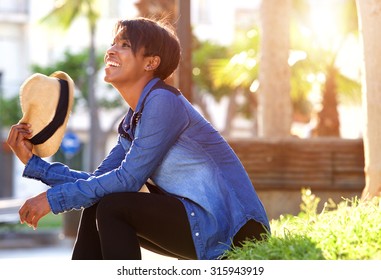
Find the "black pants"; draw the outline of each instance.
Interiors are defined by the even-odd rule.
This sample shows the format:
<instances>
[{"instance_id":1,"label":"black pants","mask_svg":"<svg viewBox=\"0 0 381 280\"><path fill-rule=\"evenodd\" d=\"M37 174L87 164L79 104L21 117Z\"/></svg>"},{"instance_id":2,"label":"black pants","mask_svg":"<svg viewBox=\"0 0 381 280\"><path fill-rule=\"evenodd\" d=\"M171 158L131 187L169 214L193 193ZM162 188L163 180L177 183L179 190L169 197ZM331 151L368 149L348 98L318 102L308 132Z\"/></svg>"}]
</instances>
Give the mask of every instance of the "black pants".
<instances>
[{"instance_id":1,"label":"black pants","mask_svg":"<svg viewBox=\"0 0 381 280\"><path fill-rule=\"evenodd\" d=\"M72 259L113 259L136 260L141 259L141 247L159 254L180 259L197 259L186 211L181 201L174 197L159 194L137 192L139 193L115 193L102 198L99 203L83 210L77 237L73 252ZM236 235L233 243L237 246L247 238L254 238L261 239L260 234L265 231L261 224L251 220Z\"/></svg>"}]
</instances>

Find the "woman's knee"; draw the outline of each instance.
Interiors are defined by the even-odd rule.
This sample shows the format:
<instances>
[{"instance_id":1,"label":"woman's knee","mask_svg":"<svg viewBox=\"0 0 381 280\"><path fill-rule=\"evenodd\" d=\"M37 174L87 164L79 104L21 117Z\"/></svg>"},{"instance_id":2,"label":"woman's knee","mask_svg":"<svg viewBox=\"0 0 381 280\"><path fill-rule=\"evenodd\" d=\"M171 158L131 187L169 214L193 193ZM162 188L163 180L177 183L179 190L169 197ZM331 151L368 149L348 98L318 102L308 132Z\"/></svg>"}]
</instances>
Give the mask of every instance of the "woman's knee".
<instances>
[{"instance_id":1,"label":"woman's knee","mask_svg":"<svg viewBox=\"0 0 381 280\"><path fill-rule=\"evenodd\" d=\"M98 203L98 205L96 211L96 218L97 222L101 221L104 219L108 219L118 214L118 204L117 202L118 194L114 193L106 196L101 199Z\"/></svg>"},{"instance_id":2,"label":"woman's knee","mask_svg":"<svg viewBox=\"0 0 381 280\"><path fill-rule=\"evenodd\" d=\"M106 196L101 199L98 204L97 209L96 216L97 222L107 220L105 221L110 221L114 219L118 219L128 220L131 211L132 213L136 203L136 199L134 199L134 193L114 193Z\"/></svg>"}]
</instances>

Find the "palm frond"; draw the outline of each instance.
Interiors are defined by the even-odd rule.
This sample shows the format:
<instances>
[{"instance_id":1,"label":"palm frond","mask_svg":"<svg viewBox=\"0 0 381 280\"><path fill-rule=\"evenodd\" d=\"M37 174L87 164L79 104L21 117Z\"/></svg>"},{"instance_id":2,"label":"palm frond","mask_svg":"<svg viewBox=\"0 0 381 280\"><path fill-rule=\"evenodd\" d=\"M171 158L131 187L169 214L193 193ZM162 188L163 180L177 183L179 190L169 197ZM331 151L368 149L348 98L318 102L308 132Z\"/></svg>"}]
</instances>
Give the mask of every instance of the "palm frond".
<instances>
[{"instance_id":1,"label":"palm frond","mask_svg":"<svg viewBox=\"0 0 381 280\"><path fill-rule=\"evenodd\" d=\"M94 25L99 17L98 6L98 0L66 0L64 1L56 1L56 6L45 16L40 20L40 22L56 28L63 28L61 29L66 30L71 26L75 19L81 15L85 15L91 25Z\"/></svg>"}]
</instances>

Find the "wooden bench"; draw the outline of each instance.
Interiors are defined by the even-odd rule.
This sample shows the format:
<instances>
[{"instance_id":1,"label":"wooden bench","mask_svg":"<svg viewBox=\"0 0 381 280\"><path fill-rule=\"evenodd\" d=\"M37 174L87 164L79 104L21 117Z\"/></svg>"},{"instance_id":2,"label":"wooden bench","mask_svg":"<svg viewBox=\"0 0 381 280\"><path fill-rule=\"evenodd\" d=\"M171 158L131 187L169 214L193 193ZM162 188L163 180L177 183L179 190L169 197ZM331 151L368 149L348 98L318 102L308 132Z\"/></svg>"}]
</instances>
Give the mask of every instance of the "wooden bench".
<instances>
[{"instance_id":1,"label":"wooden bench","mask_svg":"<svg viewBox=\"0 0 381 280\"><path fill-rule=\"evenodd\" d=\"M295 214L299 213L300 207L301 188L310 188L314 194L321 198L321 209L324 203L330 198L339 203L344 198L349 198L360 195L365 185L364 162L364 151L362 139L321 138L301 139L291 137L280 139L263 139L259 138L247 139L230 139L229 143L240 159L264 204L271 218L278 218L280 214L290 213Z\"/></svg>"}]
</instances>

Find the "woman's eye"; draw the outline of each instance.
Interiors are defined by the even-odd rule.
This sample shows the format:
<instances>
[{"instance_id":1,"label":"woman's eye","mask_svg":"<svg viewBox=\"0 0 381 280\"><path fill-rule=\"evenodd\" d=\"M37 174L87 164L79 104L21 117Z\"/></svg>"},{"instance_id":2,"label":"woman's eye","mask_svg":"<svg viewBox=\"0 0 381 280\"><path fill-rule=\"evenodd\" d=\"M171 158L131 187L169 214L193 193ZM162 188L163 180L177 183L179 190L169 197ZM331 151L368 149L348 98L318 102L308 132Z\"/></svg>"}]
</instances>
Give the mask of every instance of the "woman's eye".
<instances>
[{"instance_id":1,"label":"woman's eye","mask_svg":"<svg viewBox=\"0 0 381 280\"><path fill-rule=\"evenodd\" d=\"M110 46L112 47L117 45L118 46L124 48L130 48L131 46L131 44L127 41L121 41L115 40L117 41L113 41Z\"/></svg>"}]
</instances>

